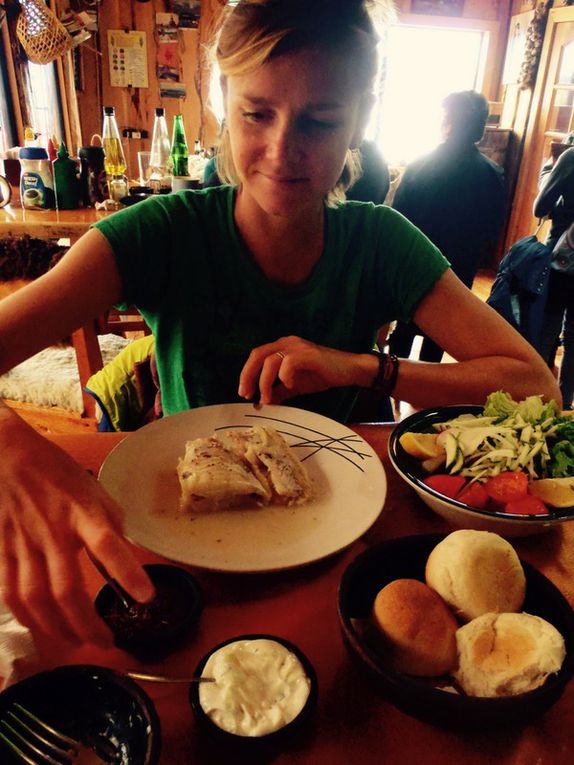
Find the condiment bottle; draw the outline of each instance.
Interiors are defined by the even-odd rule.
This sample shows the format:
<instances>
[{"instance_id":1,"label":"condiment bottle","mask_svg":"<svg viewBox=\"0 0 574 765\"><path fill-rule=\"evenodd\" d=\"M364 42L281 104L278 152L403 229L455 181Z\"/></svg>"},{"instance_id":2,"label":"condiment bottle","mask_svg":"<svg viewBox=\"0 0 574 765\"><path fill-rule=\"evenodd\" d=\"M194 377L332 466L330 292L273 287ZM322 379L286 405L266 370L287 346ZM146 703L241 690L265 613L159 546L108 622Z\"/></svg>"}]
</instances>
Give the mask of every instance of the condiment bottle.
<instances>
[{"instance_id":1,"label":"condiment bottle","mask_svg":"<svg viewBox=\"0 0 574 765\"><path fill-rule=\"evenodd\" d=\"M59 147L57 157L52 164L57 209L77 209L79 206L79 188L76 163L70 158L64 142L62 141Z\"/></svg>"},{"instance_id":2,"label":"condiment bottle","mask_svg":"<svg viewBox=\"0 0 574 765\"><path fill-rule=\"evenodd\" d=\"M188 162L188 152L182 114L177 114L174 119L173 131L170 157L170 161L173 177L189 177Z\"/></svg>"},{"instance_id":3,"label":"condiment bottle","mask_svg":"<svg viewBox=\"0 0 574 765\"><path fill-rule=\"evenodd\" d=\"M84 206L92 207L108 198L107 178L104 163L105 156L103 148L100 146L91 145L79 148L79 155L81 166L81 174L80 179L81 191L81 195Z\"/></svg>"},{"instance_id":4,"label":"condiment bottle","mask_svg":"<svg viewBox=\"0 0 574 765\"><path fill-rule=\"evenodd\" d=\"M170 143L164 109L160 107L155 109L155 115L152 138L150 161L151 172L149 182L155 193L164 193L171 190L171 175L169 170L170 160Z\"/></svg>"},{"instance_id":5,"label":"condiment bottle","mask_svg":"<svg viewBox=\"0 0 574 765\"><path fill-rule=\"evenodd\" d=\"M20 189L22 206L27 209L54 208L54 195L53 180L48 155L45 149L38 147L25 147L20 149L19 156L21 167Z\"/></svg>"},{"instance_id":6,"label":"condiment bottle","mask_svg":"<svg viewBox=\"0 0 574 765\"><path fill-rule=\"evenodd\" d=\"M52 137L48 139L47 150L48 156L52 164L56 160L57 156L57 142Z\"/></svg>"},{"instance_id":7,"label":"condiment bottle","mask_svg":"<svg viewBox=\"0 0 574 765\"><path fill-rule=\"evenodd\" d=\"M104 109L104 118L102 134L102 142L105 155L105 168L108 178L115 176L123 176L126 171L126 162L121 141L118 127L115 116L115 108L107 105Z\"/></svg>"}]
</instances>

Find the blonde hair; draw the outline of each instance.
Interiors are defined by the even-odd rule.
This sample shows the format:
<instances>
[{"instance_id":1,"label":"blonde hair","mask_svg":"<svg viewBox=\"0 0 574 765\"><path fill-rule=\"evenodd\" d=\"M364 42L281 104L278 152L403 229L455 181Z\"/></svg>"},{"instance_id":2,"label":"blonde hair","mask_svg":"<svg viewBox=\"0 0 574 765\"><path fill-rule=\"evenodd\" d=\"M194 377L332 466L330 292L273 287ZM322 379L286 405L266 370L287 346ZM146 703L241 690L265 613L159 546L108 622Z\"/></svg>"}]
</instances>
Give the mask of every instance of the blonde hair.
<instances>
[{"instance_id":1,"label":"blonde hair","mask_svg":"<svg viewBox=\"0 0 574 765\"><path fill-rule=\"evenodd\" d=\"M234 8L229 8L214 45L214 54L223 78L250 73L273 58L287 52L300 49L310 44L336 50L348 49L348 60L356 70L357 92L366 98L372 87L378 67L378 21L387 20L393 5L386 0L292 0L241 0ZM327 195L327 203L332 205L345 200L345 191L361 176L360 155L356 149L348 149L343 170L335 186ZM216 162L218 175L224 182L236 185L239 179L233 162L228 129L223 125Z\"/></svg>"}]
</instances>

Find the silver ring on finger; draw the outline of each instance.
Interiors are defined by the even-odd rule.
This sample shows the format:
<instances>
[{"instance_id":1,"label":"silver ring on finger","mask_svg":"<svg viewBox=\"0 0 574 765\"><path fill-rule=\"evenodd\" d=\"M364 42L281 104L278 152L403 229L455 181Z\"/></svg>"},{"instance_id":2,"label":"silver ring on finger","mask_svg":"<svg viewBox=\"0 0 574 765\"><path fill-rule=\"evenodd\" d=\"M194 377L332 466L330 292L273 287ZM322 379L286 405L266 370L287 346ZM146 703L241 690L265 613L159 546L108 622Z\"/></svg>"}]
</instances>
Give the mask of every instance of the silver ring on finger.
<instances>
[{"instance_id":1,"label":"silver ring on finger","mask_svg":"<svg viewBox=\"0 0 574 765\"><path fill-rule=\"evenodd\" d=\"M278 351L274 354L276 355L282 360L285 358L286 354L282 351Z\"/></svg>"}]
</instances>

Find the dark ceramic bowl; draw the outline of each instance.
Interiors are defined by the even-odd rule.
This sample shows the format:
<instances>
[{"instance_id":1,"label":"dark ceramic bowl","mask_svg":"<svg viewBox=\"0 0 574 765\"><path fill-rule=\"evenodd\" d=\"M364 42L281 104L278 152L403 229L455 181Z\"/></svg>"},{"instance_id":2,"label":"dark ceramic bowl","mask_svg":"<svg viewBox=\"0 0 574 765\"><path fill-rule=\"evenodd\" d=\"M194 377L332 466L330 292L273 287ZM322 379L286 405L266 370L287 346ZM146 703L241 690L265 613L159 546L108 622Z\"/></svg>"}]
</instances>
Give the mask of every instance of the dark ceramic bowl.
<instances>
[{"instance_id":1,"label":"dark ceramic bowl","mask_svg":"<svg viewBox=\"0 0 574 765\"><path fill-rule=\"evenodd\" d=\"M229 748L230 753L239 746L243 749L247 748L255 753L259 749L268 752L273 751L275 747L282 747L303 733L310 723L316 705L318 693L318 685L316 673L310 661L298 647L286 639L274 635L262 634L248 634L236 636L224 641L216 646L200 660L195 670L195 675L201 675L210 656L222 647L238 641L264 639L270 640L280 644L294 654L300 661L306 674L310 681L310 692L305 704L299 713L292 721L281 728L265 735L253 737L239 735L226 731L213 722L202 708L199 697L199 684L190 684L189 698L196 719L201 732L208 737L210 741Z\"/></svg>"},{"instance_id":2,"label":"dark ceramic bowl","mask_svg":"<svg viewBox=\"0 0 574 765\"><path fill-rule=\"evenodd\" d=\"M94 750L104 762L125 765L156 765L159 759L161 744L160 724L153 703L144 691L132 680L110 669L89 665L70 665L37 674L11 686L0 694L0 719L4 719L8 710L17 702L57 730L78 740ZM3 748L0 741L0 762L4 765L22 762Z\"/></svg>"},{"instance_id":3,"label":"dark ceramic bowl","mask_svg":"<svg viewBox=\"0 0 574 765\"><path fill-rule=\"evenodd\" d=\"M482 727L507 726L524 723L539 717L557 701L574 673L574 612L560 591L536 569L522 561L526 579L526 599L522 610L543 618L555 626L565 639L566 656L560 671L535 690L511 697L497 698L479 698L462 695L439 689L440 682L411 676L393 670L388 662L383 649L371 630L369 619L376 595L387 583L400 578L411 578L423 581L426 561L432 549L443 539L444 535L422 535L395 539L374 546L358 556L345 571L339 587L338 610L344 640L351 654L386 698L406 713L428 722L449 727Z\"/></svg>"},{"instance_id":4,"label":"dark ceramic bowl","mask_svg":"<svg viewBox=\"0 0 574 765\"><path fill-rule=\"evenodd\" d=\"M153 194L147 193L130 193L130 194L121 198L119 201L121 205L126 206L131 206L145 200L149 198Z\"/></svg>"},{"instance_id":5,"label":"dark ceramic bowl","mask_svg":"<svg viewBox=\"0 0 574 765\"><path fill-rule=\"evenodd\" d=\"M202 608L202 595L198 584L193 576L183 568L166 564L148 564L144 567L156 589L156 597L148 604L136 604L127 611L110 585L104 585L96 596L95 605L97 612L110 628L114 636L115 645L120 648L144 658L148 656L156 658L173 650L198 622Z\"/></svg>"},{"instance_id":6,"label":"dark ceramic bowl","mask_svg":"<svg viewBox=\"0 0 574 765\"><path fill-rule=\"evenodd\" d=\"M557 509L552 509L549 515L539 516L510 514L499 511L477 509L455 499L449 498L426 485L423 480L427 475L422 468L419 460L407 454L399 443L401 436L407 432L435 432L433 425L450 420L466 413L477 415L482 414L484 407L473 405L458 405L422 410L406 418L395 427L391 434L388 447L390 460L400 477L412 487L419 496L429 507L455 527L491 531L506 537L530 535L546 531L565 521L574 519L574 507Z\"/></svg>"}]
</instances>

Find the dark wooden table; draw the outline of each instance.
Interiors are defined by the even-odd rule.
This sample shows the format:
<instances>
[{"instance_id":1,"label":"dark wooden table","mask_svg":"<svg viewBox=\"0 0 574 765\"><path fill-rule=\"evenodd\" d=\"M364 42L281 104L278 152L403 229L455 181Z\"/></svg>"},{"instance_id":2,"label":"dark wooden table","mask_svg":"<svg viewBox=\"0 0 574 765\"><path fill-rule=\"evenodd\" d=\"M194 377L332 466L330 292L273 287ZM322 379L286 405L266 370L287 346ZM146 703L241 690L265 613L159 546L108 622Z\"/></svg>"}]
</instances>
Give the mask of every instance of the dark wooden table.
<instances>
[{"instance_id":1,"label":"dark wooden table","mask_svg":"<svg viewBox=\"0 0 574 765\"><path fill-rule=\"evenodd\" d=\"M538 722L520 730L462 735L437 728L405 715L383 699L357 671L342 643L336 607L337 587L343 571L353 558L368 546L383 540L413 533L448 532L445 522L431 512L395 473L387 458L387 441L391 426L362 425L354 428L380 455L388 477L388 496L382 514L371 529L344 552L298 570L272 574L246 575L226 575L193 570L205 593L205 607L199 628L188 644L159 664L141 665L129 655L113 648L106 652L87 645L71 653L62 653L61 646L41 644L39 664L26 666L26 673L65 663L91 662L122 670L131 669L177 675L189 672L206 651L226 638L243 633L266 632L282 636L299 645L312 661L318 673L320 696L313 728L305 741L283 751L272 760L278 765L368 765L474 765L492 763L503 765L569 765L574 762L574 683L570 684L560 701ZM229 761L201 740L188 705L186 685L145 685L160 715L163 737L161 765L225 765L244 761L238 755ZM542 570L574 604L574 524L567 524L552 532L514 542L520 556ZM51 437L54 441L94 473L122 435L89 434ZM86 585L94 595L103 582L86 560ZM160 562L159 557L141 550L137 553L142 562ZM261 762L252 758L244 762Z\"/></svg>"}]
</instances>

